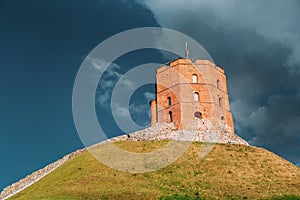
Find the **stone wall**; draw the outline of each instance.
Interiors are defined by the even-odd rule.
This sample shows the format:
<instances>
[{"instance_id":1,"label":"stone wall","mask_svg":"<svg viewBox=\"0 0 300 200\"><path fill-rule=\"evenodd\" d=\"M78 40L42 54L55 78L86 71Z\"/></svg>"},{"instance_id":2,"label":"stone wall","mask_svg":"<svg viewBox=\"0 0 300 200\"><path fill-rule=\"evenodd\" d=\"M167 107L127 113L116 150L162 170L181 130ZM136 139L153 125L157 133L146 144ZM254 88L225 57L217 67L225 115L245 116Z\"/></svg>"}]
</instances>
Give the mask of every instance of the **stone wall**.
<instances>
[{"instance_id":1,"label":"stone wall","mask_svg":"<svg viewBox=\"0 0 300 200\"><path fill-rule=\"evenodd\" d=\"M41 169L29 175L15 183L5 188L4 189L1 193L0 195L0 199L6 199L19 192L23 190L39 180L57 168L70 159L82 153L85 149L81 149L67 155L53 163L52 163Z\"/></svg>"},{"instance_id":2,"label":"stone wall","mask_svg":"<svg viewBox=\"0 0 300 200\"><path fill-rule=\"evenodd\" d=\"M231 132L229 125L217 123L204 119L201 120L196 120L192 122L193 126L188 130L177 130L176 126L172 123L158 123L148 128L135 132L131 134L123 135L101 142L97 145L107 142L112 142L126 140L138 141L157 140L174 140L191 141L195 141L213 143L227 143L236 144L249 145L246 141ZM51 172L70 159L82 153L86 149L81 149L67 155L55 162L29 175L17 182L7 187L2 191L0 195L0 199L5 199L23 190L39 180Z\"/></svg>"},{"instance_id":3,"label":"stone wall","mask_svg":"<svg viewBox=\"0 0 300 200\"><path fill-rule=\"evenodd\" d=\"M225 143L236 144L249 145L247 142L235 134L232 133L230 127L225 124L218 124L206 119L199 120L201 121L195 120L194 125L190 130L178 130L173 123L158 123L155 125L146 129L141 130L136 132L129 135L124 135L113 138L107 141L112 141L112 142L124 140L140 141L155 140L173 140L192 141L212 143Z\"/></svg>"}]
</instances>

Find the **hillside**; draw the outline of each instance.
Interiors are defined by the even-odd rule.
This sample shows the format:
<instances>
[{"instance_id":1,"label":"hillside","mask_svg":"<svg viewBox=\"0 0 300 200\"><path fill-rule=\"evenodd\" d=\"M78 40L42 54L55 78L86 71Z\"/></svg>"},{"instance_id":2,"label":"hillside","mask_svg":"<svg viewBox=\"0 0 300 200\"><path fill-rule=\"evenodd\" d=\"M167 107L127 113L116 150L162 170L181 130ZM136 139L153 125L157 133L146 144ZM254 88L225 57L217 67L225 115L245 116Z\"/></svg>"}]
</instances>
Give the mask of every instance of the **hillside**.
<instances>
[{"instance_id":1,"label":"hillside","mask_svg":"<svg viewBox=\"0 0 300 200\"><path fill-rule=\"evenodd\" d=\"M129 199L193 199L197 198L210 199L220 198L223 199L299 199L300 195L300 169L287 161L268 151L261 148L235 144L219 144L215 145L212 151L203 159L199 158L199 151L202 143L198 142L193 142L189 149L174 163L165 168L152 172L138 174L134 174L118 171L105 166L96 159L86 150L63 164L51 173L46 176L26 189L15 195L10 199ZM129 151L136 152L147 152L160 147L169 142L167 140L159 141L118 141L114 143L120 147Z\"/></svg>"}]
</instances>

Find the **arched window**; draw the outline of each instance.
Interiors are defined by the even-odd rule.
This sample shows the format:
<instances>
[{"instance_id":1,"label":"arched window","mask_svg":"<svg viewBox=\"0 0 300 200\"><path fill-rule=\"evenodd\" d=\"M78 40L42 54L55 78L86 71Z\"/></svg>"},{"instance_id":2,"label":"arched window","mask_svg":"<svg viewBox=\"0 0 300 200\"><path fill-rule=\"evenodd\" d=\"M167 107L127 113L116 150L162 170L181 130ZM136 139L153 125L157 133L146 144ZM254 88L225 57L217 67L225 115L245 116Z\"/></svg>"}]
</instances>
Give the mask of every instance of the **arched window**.
<instances>
[{"instance_id":1,"label":"arched window","mask_svg":"<svg viewBox=\"0 0 300 200\"><path fill-rule=\"evenodd\" d=\"M173 122L173 120L172 111L169 111L169 122Z\"/></svg>"},{"instance_id":2,"label":"arched window","mask_svg":"<svg viewBox=\"0 0 300 200\"><path fill-rule=\"evenodd\" d=\"M194 117L200 119L202 119L202 113L198 111L194 113Z\"/></svg>"},{"instance_id":3,"label":"arched window","mask_svg":"<svg viewBox=\"0 0 300 200\"><path fill-rule=\"evenodd\" d=\"M171 101L171 97L169 97L167 98L168 106L171 106L172 102Z\"/></svg>"},{"instance_id":4,"label":"arched window","mask_svg":"<svg viewBox=\"0 0 300 200\"><path fill-rule=\"evenodd\" d=\"M217 88L220 88L220 81L221 80L217 79Z\"/></svg>"},{"instance_id":5,"label":"arched window","mask_svg":"<svg viewBox=\"0 0 300 200\"><path fill-rule=\"evenodd\" d=\"M221 116L221 120L224 121L225 119L225 117L223 116Z\"/></svg>"},{"instance_id":6,"label":"arched window","mask_svg":"<svg viewBox=\"0 0 300 200\"><path fill-rule=\"evenodd\" d=\"M194 101L199 101L199 93L198 92L194 92Z\"/></svg>"},{"instance_id":7,"label":"arched window","mask_svg":"<svg viewBox=\"0 0 300 200\"><path fill-rule=\"evenodd\" d=\"M223 101L222 103L222 99L223 98L219 97L219 106L222 107L223 105L222 106Z\"/></svg>"},{"instance_id":8,"label":"arched window","mask_svg":"<svg viewBox=\"0 0 300 200\"><path fill-rule=\"evenodd\" d=\"M198 76L195 74L192 75L193 83L198 83Z\"/></svg>"}]
</instances>

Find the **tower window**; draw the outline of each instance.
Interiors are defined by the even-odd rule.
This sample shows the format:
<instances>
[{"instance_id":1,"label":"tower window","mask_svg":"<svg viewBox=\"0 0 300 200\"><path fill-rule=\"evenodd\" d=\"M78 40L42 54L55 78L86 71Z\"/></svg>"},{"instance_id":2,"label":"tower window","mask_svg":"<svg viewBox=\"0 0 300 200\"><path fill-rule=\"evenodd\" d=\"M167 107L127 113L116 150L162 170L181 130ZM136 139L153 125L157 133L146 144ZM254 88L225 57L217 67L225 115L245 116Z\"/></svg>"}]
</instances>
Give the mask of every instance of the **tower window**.
<instances>
[{"instance_id":1,"label":"tower window","mask_svg":"<svg viewBox=\"0 0 300 200\"><path fill-rule=\"evenodd\" d=\"M226 119L225 118L224 116L221 116L221 119L222 121Z\"/></svg>"},{"instance_id":2,"label":"tower window","mask_svg":"<svg viewBox=\"0 0 300 200\"><path fill-rule=\"evenodd\" d=\"M198 111L194 113L194 117L200 119L202 119L202 113Z\"/></svg>"},{"instance_id":3,"label":"tower window","mask_svg":"<svg viewBox=\"0 0 300 200\"><path fill-rule=\"evenodd\" d=\"M199 101L199 93L198 92L194 92L194 101Z\"/></svg>"},{"instance_id":4,"label":"tower window","mask_svg":"<svg viewBox=\"0 0 300 200\"><path fill-rule=\"evenodd\" d=\"M169 122L173 122L173 118L172 111L169 111Z\"/></svg>"},{"instance_id":5,"label":"tower window","mask_svg":"<svg viewBox=\"0 0 300 200\"><path fill-rule=\"evenodd\" d=\"M222 107L223 105L222 99L223 98L219 97L219 106Z\"/></svg>"},{"instance_id":6,"label":"tower window","mask_svg":"<svg viewBox=\"0 0 300 200\"><path fill-rule=\"evenodd\" d=\"M193 83L198 83L198 76L195 74L192 75Z\"/></svg>"},{"instance_id":7,"label":"tower window","mask_svg":"<svg viewBox=\"0 0 300 200\"><path fill-rule=\"evenodd\" d=\"M220 81L221 80L217 79L217 88L220 88Z\"/></svg>"},{"instance_id":8,"label":"tower window","mask_svg":"<svg viewBox=\"0 0 300 200\"><path fill-rule=\"evenodd\" d=\"M168 106L171 106L172 105L171 98L172 97L169 97L167 98Z\"/></svg>"}]
</instances>

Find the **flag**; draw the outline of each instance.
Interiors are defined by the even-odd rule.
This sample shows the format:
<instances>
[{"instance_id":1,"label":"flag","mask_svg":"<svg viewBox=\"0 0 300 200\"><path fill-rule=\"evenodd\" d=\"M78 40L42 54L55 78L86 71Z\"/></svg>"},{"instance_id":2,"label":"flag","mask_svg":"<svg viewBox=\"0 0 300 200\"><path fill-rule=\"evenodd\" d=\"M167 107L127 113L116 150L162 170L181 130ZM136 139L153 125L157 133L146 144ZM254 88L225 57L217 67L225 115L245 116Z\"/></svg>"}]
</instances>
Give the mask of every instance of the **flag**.
<instances>
[{"instance_id":1,"label":"flag","mask_svg":"<svg viewBox=\"0 0 300 200\"><path fill-rule=\"evenodd\" d=\"M186 50L185 48L186 52L186 58L188 58L189 52L187 42L185 40L185 46Z\"/></svg>"}]
</instances>

